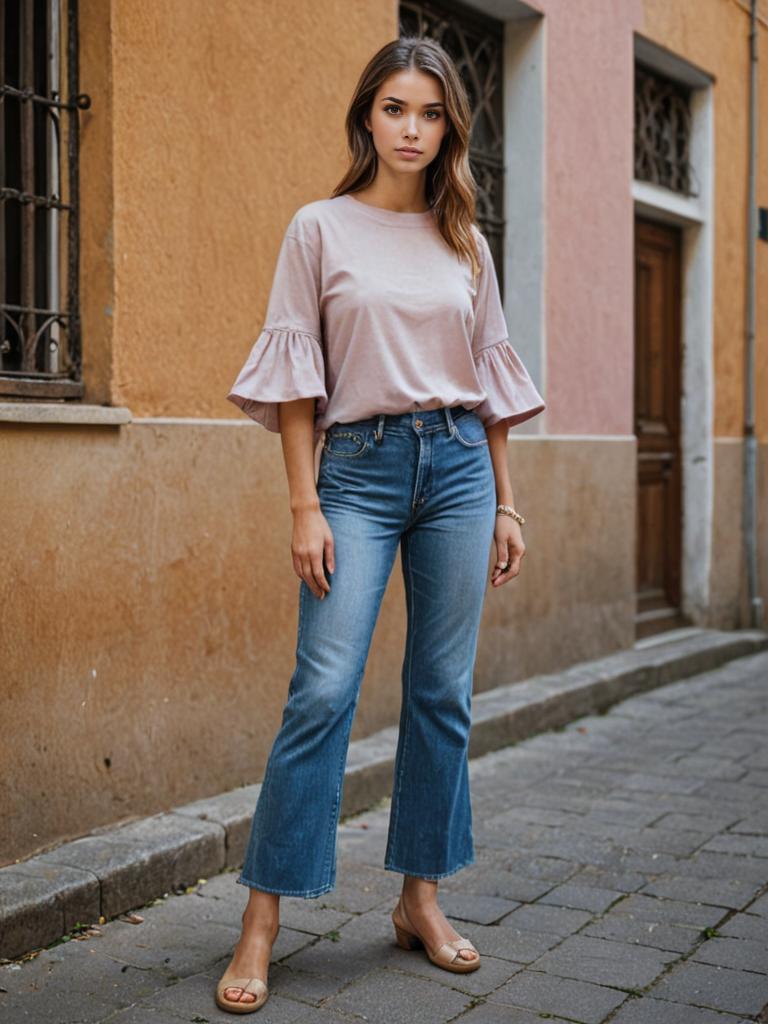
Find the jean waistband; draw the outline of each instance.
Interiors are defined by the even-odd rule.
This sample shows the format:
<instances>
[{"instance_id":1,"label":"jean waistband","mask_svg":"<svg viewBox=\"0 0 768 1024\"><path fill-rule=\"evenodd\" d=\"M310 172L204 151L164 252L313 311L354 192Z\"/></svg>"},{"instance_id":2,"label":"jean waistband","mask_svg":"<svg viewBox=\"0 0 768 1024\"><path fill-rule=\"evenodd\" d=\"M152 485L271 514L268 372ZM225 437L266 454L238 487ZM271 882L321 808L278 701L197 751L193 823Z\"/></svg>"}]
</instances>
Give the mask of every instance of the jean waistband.
<instances>
[{"instance_id":1,"label":"jean waistband","mask_svg":"<svg viewBox=\"0 0 768 1024\"><path fill-rule=\"evenodd\" d=\"M338 429L357 429L361 430L373 428L379 440L384 432L411 433L431 433L442 430L452 433L454 420L472 411L463 405L445 406L433 409L419 410L398 414L379 414L349 422L337 422L328 427L326 433Z\"/></svg>"}]
</instances>

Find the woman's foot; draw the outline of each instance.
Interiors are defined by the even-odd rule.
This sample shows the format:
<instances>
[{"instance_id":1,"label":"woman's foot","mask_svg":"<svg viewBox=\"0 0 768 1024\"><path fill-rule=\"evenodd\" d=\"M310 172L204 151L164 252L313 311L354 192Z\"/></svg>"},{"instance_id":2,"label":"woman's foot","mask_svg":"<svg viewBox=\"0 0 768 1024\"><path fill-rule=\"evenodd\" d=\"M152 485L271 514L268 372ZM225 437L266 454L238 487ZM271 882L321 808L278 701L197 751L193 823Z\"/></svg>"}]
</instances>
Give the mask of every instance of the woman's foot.
<instances>
[{"instance_id":1,"label":"woman's foot","mask_svg":"<svg viewBox=\"0 0 768 1024\"><path fill-rule=\"evenodd\" d=\"M400 901L409 921L418 932L429 949L434 951L447 941L452 941L462 938L448 921L437 903L437 882L412 876L405 876ZM479 953L463 948L458 954L463 960L474 961L479 958Z\"/></svg>"},{"instance_id":2,"label":"woman's foot","mask_svg":"<svg viewBox=\"0 0 768 1024\"><path fill-rule=\"evenodd\" d=\"M273 944L279 932L279 896L259 890L251 888L248 903L242 916L242 932L234 950L232 959L228 968L230 975L239 979L247 977L258 977L266 983ZM223 992L225 999L246 1004L255 1002L257 998L252 992L245 992L240 987L227 987Z\"/></svg>"}]
</instances>

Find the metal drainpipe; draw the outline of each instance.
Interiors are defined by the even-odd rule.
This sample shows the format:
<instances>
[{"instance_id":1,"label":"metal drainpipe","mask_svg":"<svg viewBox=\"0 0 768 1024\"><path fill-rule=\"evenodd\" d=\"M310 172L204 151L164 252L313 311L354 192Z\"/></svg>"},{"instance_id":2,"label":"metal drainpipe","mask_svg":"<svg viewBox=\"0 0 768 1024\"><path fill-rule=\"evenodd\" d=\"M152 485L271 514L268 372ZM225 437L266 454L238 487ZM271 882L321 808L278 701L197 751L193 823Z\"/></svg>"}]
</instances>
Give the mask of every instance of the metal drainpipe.
<instances>
[{"instance_id":1,"label":"metal drainpipe","mask_svg":"<svg viewBox=\"0 0 768 1024\"><path fill-rule=\"evenodd\" d=\"M752 628L763 628L764 607L759 591L758 577L756 476L757 442L755 434L755 323L757 216L756 193L758 52L757 37L757 0L751 0L750 11L749 142L748 165L748 217L746 273L747 277L746 312L744 418L744 471L742 528L748 580L750 624Z\"/></svg>"}]
</instances>

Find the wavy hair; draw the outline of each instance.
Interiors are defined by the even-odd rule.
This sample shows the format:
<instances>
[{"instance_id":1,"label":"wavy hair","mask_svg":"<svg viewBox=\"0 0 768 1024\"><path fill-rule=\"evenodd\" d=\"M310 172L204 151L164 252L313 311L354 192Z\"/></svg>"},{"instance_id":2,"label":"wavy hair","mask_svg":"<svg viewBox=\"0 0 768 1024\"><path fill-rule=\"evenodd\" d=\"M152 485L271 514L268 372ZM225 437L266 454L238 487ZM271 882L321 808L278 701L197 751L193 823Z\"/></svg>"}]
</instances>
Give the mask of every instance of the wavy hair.
<instances>
[{"instance_id":1,"label":"wavy hair","mask_svg":"<svg viewBox=\"0 0 768 1024\"><path fill-rule=\"evenodd\" d=\"M369 61L360 76L346 114L345 125L350 162L347 171L332 193L332 197L362 189L372 183L377 173L378 158L371 135L365 127L365 118L370 115L374 97L381 84L392 74L401 70L417 69L435 77L443 87L448 125L437 155L426 169L426 197L429 207L433 209L439 230L446 242L459 256L469 260L474 278L479 274L480 260L477 241L472 229L475 223L477 186L469 165L468 153L471 127L471 111L466 89L452 58L438 42L427 37L404 36L385 44Z\"/></svg>"}]
</instances>

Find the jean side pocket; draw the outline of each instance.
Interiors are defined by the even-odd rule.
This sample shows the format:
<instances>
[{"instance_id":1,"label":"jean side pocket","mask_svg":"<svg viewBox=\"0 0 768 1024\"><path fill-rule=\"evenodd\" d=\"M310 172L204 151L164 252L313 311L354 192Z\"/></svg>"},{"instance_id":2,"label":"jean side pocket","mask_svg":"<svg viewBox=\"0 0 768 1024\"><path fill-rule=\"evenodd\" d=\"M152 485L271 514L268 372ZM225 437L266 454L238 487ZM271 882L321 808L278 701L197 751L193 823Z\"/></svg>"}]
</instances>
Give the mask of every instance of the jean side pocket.
<instances>
[{"instance_id":1,"label":"jean side pocket","mask_svg":"<svg viewBox=\"0 0 768 1024\"><path fill-rule=\"evenodd\" d=\"M488 440L484 425L478 415L471 410L454 420L454 436L464 447L477 447L488 444Z\"/></svg>"},{"instance_id":2,"label":"jean side pocket","mask_svg":"<svg viewBox=\"0 0 768 1024\"><path fill-rule=\"evenodd\" d=\"M323 445L325 452L334 457L349 458L355 458L363 455L369 446L369 432L339 429L333 429L327 432Z\"/></svg>"}]
</instances>

